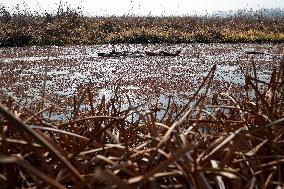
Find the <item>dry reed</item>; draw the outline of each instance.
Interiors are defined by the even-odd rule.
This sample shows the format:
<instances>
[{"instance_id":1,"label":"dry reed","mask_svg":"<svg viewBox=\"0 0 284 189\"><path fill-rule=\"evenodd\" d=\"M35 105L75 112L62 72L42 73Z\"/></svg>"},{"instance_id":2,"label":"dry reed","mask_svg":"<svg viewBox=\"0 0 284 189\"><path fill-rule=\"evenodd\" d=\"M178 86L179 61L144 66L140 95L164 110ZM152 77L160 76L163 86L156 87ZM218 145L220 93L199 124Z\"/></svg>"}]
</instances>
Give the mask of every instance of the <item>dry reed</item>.
<instances>
[{"instance_id":1,"label":"dry reed","mask_svg":"<svg viewBox=\"0 0 284 189\"><path fill-rule=\"evenodd\" d=\"M82 87L74 101L74 107L69 121L61 122L50 121L44 114L53 109L49 107L33 112L18 112L15 106L0 104L0 145L1 149L0 164L0 182L2 188L129 188L272 188L283 187L284 151L283 124L283 70L284 60L281 60L280 70L274 70L268 83L258 80L256 66L252 62L253 75L247 74L244 94L255 94L238 101L228 93L209 95L208 91L214 76L216 65L211 69L188 104L183 107L172 106L173 102L169 98L169 103L160 119L156 115L160 109L153 109L144 114L134 107L122 108L120 96L115 95L109 102L104 97L94 104L93 88L90 86ZM88 104L90 110L81 112L81 104ZM134 119L130 118L135 113L140 115ZM261 81L266 85L260 88ZM227 105L223 103L226 98ZM213 111L208 111L209 106Z\"/></svg>"}]
</instances>

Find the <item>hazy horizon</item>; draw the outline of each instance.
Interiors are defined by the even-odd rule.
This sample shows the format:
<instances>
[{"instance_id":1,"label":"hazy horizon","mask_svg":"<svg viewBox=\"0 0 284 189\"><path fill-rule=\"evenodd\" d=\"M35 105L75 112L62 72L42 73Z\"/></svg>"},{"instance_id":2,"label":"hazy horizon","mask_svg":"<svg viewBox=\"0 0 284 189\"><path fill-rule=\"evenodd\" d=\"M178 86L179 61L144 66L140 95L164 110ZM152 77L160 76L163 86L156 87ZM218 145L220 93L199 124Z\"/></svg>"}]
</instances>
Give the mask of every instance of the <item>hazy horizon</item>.
<instances>
[{"instance_id":1,"label":"hazy horizon","mask_svg":"<svg viewBox=\"0 0 284 189\"><path fill-rule=\"evenodd\" d=\"M261 1L253 0L234 0L230 1L224 0L215 0L213 4L211 0L206 0L193 1L187 0L170 0L166 1L158 0L154 1L146 0L122 0L118 1L108 0L101 1L91 0L71 0L67 1L62 1L62 5L66 5L72 8L81 7L84 15L97 16L117 15L118 16L127 15L148 16L146 15L157 16L171 16L194 15L212 14L221 11L234 11L242 9L249 9L258 10L264 8L268 9L273 8L284 8L284 0L259 0ZM28 8L33 11L44 12L56 12L61 0L51 0L47 1L33 0L12 0L0 0L0 5L7 7L10 11L18 5L21 10Z\"/></svg>"}]
</instances>

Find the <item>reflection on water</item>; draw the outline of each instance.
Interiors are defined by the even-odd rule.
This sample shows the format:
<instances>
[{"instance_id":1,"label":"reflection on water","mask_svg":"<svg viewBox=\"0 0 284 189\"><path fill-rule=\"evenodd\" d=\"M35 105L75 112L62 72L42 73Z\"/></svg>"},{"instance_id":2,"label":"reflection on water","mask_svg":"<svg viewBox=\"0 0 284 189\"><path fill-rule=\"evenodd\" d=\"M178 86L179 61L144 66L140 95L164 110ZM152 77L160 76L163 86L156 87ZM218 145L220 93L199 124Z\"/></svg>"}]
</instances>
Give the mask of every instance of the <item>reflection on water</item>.
<instances>
[{"instance_id":1,"label":"reflection on water","mask_svg":"<svg viewBox=\"0 0 284 189\"><path fill-rule=\"evenodd\" d=\"M1 49L0 60L0 93L6 95L12 95L18 97L39 97L41 93L45 72L47 72L46 93L46 98L52 101L57 101L58 98L68 98L73 96L78 90L82 84L91 84L97 88L97 95L100 99L104 94L109 99L115 86L120 86L119 92L128 96L134 104L145 103L150 105L157 103L164 104L168 102L168 97L172 95L176 103L186 103L189 98L213 65L218 64L211 91L222 92L227 91L230 86L235 94L241 89L244 83L244 74L251 63L252 59L256 63L258 79L267 81L273 68L277 68L277 63L283 44L274 45L270 44L185 44L175 45L162 44L158 45L115 45L81 46L41 48L36 47L22 48L9 48ZM97 52L124 51L134 52L138 50L141 52L150 51L154 52L163 51L175 52L178 48L182 50L181 55L176 57L167 57L159 56L151 57L147 56L141 57L98 57ZM247 55L245 51L255 51L265 52L265 54Z\"/></svg>"}]
</instances>

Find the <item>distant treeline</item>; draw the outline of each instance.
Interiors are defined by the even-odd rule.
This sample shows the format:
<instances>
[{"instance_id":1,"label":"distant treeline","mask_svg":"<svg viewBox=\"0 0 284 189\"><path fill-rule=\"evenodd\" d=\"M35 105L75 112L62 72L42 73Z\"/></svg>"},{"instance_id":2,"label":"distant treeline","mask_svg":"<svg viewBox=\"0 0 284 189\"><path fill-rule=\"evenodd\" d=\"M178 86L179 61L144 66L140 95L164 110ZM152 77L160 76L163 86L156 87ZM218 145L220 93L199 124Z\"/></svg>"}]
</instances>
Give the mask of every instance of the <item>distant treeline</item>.
<instances>
[{"instance_id":1,"label":"distant treeline","mask_svg":"<svg viewBox=\"0 0 284 189\"><path fill-rule=\"evenodd\" d=\"M113 43L179 43L202 42L206 43L217 42L233 43L238 42L263 42L284 43L284 16L280 16L268 17L261 14L250 15L244 14L238 14L224 17L218 16L212 16L202 17L194 16L172 17L143 17L127 16L117 17L113 16L109 17L86 17L78 9L64 8L59 9L57 14L41 13L35 13L28 10L21 11L19 10L10 12L4 7L0 7L0 46L52 45L83 45Z\"/></svg>"}]
</instances>

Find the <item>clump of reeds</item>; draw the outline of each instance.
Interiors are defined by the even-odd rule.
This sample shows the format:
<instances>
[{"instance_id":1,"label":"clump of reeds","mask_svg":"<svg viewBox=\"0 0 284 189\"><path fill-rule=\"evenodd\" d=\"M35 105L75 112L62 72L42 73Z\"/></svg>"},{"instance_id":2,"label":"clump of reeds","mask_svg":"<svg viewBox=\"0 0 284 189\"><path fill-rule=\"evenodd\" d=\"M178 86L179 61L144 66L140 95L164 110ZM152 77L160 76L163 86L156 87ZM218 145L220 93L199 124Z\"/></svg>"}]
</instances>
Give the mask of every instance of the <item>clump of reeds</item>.
<instances>
[{"instance_id":1,"label":"clump of reeds","mask_svg":"<svg viewBox=\"0 0 284 189\"><path fill-rule=\"evenodd\" d=\"M170 98L167 106L162 109L157 107L147 111L142 111L139 106L133 107L130 102L125 107L125 99L118 95L117 90L108 102L105 97L96 101L94 95L94 89L90 86L82 87L74 98L72 111L67 114L64 122L51 119L56 109L56 105L43 106L37 105L33 108L20 107L10 98L0 104L0 123L1 127L0 144L0 182L2 188L131 188L270 188L283 187L284 152L283 127L284 118L283 111L283 70L284 60L281 61L279 70L273 70L269 82L259 80L255 65L252 61L252 71L246 71L246 82L243 93L247 94L246 98L237 101L229 90L219 94L209 95L209 88L213 81L216 65L211 69L187 104L181 107L177 106ZM162 116L157 116L157 112L163 112Z\"/></svg>"},{"instance_id":2,"label":"clump of reeds","mask_svg":"<svg viewBox=\"0 0 284 189\"><path fill-rule=\"evenodd\" d=\"M60 6L56 14L32 12L31 10L27 10L21 11L16 8L13 12L9 11L4 7L0 7L0 46L16 46L39 45L83 45L109 43L177 43L200 42L269 42L282 43L284 40L283 25L283 16L266 17L261 14L256 13L249 16L245 14L233 15L229 17L208 16L160 17L133 17L129 16L115 17L87 17L83 15L80 9L73 9L68 7Z\"/></svg>"}]
</instances>

